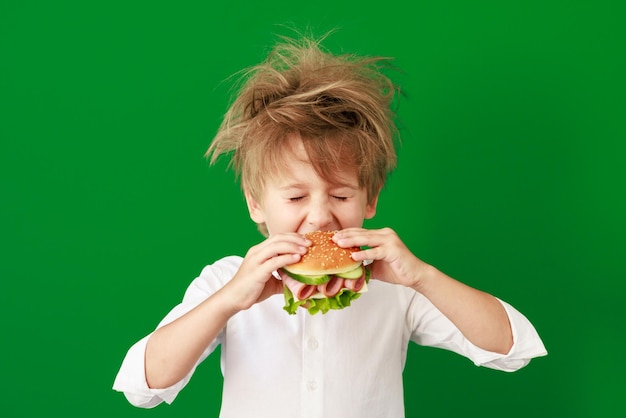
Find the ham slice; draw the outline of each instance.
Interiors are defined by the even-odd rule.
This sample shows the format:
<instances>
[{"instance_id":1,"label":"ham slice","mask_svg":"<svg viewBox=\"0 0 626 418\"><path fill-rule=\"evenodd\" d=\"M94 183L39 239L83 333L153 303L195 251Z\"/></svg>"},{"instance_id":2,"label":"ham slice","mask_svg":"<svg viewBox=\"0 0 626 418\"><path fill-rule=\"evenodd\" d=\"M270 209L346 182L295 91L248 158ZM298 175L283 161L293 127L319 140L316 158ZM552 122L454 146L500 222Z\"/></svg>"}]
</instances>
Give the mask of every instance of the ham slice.
<instances>
[{"instance_id":1,"label":"ham slice","mask_svg":"<svg viewBox=\"0 0 626 418\"><path fill-rule=\"evenodd\" d=\"M345 287L355 292L358 292L362 290L366 282L365 279L365 275L360 278L355 280L350 280L346 279L345 282Z\"/></svg>"},{"instance_id":2,"label":"ham slice","mask_svg":"<svg viewBox=\"0 0 626 418\"><path fill-rule=\"evenodd\" d=\"M365 269L363 269L363 273L360 278L352 280L348 279L347 279L343 282L345 282L344 286L349 289L355 292L359 292L364 286L366 282L365 277L366 279L366 273Z\"/></svg>"},{"instance_id":3,"label":"ham slice","mask_svg":"<svg viewBox=\"0 0 626 418\"><path fill-rule=\"evenodd\" d=\"M287 274L279 270L279 274L283 282L289 289L297 300L304 300L312 296L317 290L317 286L305 284L298 281L294 279Z\"/></svg>"},{"instance_id":4,"label":"ham slice","mask_svg":"<svg viewBox=\"0 0 626 418\"><path fill-rule=\"evenodd\" d=\"M332 276L330 280L323 284L317 286L317 289L327 297L330 298L336 296L344 287L344 279L340 277L336 276Z\"/></svg>"},{"instance_id":5,"label":"ham slice","mask_svg":"<svg viewBox=\"0 0 626 418\"><path fill-rule=\"evenodd\" d=\"M365 278L366 274L364 269L363 274L359 279L346 279L336 276L332 276L328 282L320 285L310 285L302 283L294 279L280 269L278 272L285 286L287 286L297 300L305 300L317 294L317 297L321 297L320 293L329 298L336 296L342 289L346 288L355 292L360 292L364 287L366 282Z\"/></svg>"}]
</instances>

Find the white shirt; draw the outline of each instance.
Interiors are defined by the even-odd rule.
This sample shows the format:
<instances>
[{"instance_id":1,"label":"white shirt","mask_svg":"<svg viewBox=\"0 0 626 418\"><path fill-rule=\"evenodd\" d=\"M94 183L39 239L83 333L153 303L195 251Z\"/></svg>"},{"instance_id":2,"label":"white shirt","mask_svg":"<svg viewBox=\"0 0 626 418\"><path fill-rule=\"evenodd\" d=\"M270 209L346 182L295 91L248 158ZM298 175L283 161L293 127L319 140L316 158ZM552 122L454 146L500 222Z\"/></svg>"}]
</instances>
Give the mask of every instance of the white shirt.
<instances>
[{"instance_id":1,"label":"white shirt","mask_svg":"<svg viewBox=\"0 0 626 418\"><path fill-rule=\"evenodd\" d=\"M422 295L411 289L371 279L368 290L348 308L323 314L311 315L302 308L293 316L283 310L284 299L282 295L275 295L232 317L216 339L205 350L196 366L221 344L221 365L224 381L220 418L270 417L361 418L404 417L403 374L409 340L421 345L444 348L463 355L478 365L505 371L514 371L528 364L531 358L547 354L543 344L531 323L513 307L503 302L513 331L514 345L508 354L504 355L485 351L473 345ZM124 393L132 405L149 408L164 402L171 403L188 382L195 368L181 381L167 389L150 389L145 380L144 357L148 335L130 348L116 377L113 388ZM159 323L159 327L183 315L215 292L234 276L242 261L241 257L230 256L206 267L188 288L182 301Z\"/></svg>"}]
</instances>

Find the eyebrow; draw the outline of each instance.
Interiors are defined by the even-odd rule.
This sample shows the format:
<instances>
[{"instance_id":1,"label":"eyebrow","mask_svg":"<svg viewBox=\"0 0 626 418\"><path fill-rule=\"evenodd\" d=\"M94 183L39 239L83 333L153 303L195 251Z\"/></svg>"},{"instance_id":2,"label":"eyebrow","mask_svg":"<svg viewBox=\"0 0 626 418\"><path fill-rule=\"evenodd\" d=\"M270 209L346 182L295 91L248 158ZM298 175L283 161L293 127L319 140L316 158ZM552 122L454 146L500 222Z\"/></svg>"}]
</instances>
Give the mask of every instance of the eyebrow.
<instances>
[{"instance_id":1,"label":"eyebrow","mask_svg":"<svg viewBox=\"0 0 626 418\"><path fill-rule=\"evenodd\" d=\"M282 191L294 189L301 189L306 188L309 186L305 183L291 183L283 186L278 187L278 189Z\"/></svg>"},{"instance_id":2,"label":"eyebrow","mask_svg":"<svg viewBox=\"0 0 626 418\"><path fill-rule=\"evenodd\" d=\"M331 184L332 188L348 188L358 190L359 188L359 186L355 184L343 182L339 182Z\"/></svg>"},{"instance_id":3,"label":"eyebrow","mask_svg":"<svg viewBox=\"0 0 626 418\"><path fill-rule=\"evenodd\" d=\"M306 183L291 183L285 185L278 188L279 190L284 191L294 189L304 189L310 187L310 184ZM352 189L357 190L359 189L358 185L345 182L335 182L330 184L332 189L343 188L348 188Z\"/></svg>"}]
</instances>

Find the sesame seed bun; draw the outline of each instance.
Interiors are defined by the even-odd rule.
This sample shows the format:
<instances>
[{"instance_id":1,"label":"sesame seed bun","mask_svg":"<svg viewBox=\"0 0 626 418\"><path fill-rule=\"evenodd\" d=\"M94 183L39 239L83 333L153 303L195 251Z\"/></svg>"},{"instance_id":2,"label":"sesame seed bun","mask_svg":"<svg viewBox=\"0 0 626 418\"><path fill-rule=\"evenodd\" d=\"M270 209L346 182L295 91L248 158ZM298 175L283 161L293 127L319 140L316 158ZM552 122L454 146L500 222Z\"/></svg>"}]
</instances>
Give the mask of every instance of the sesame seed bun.
<instances>
[{"instance_id":1,"label":"sesame seed bun","mask_svg":"<svg viewBox=\"0 0 626 418\"><path fill-rule=\"evenodd\" d=\"M356 261L351 258L351 253L362 250L358 247L344 248L339 247L331 238L338 231L316 231L305 234L305 237L309 239L312 243L299 262L284 267L288 272L299 275L314 276L337 274L341 274L355 269L361 265L362 261Z\"/></svg>"}]
</instances>

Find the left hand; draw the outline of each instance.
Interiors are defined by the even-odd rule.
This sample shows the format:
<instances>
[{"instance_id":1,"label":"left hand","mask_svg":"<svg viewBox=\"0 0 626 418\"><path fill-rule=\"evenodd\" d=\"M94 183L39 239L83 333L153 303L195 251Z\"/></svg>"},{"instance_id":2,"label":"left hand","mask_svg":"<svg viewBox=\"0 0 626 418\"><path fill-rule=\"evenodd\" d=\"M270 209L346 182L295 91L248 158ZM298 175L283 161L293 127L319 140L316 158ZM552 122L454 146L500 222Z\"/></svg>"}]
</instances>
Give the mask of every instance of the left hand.
<instances>
[{"instance_id":1,"label":"left hand","mask_svg":"<svg viewBox=\"0 0 626 418\"><path fill-rule=\"evenodd\" d=\"M426 270L430 266L418 258L410 251L395 232L389 228L374 230L368 230L361 228L347 228L336 233L332 239L341 247L370 247L364 250L352 254L353 259L358 261L369 260L375 260L370 267L373 278L392 283L414 288L418 288Z\"/></svg>"}]
</instances>

